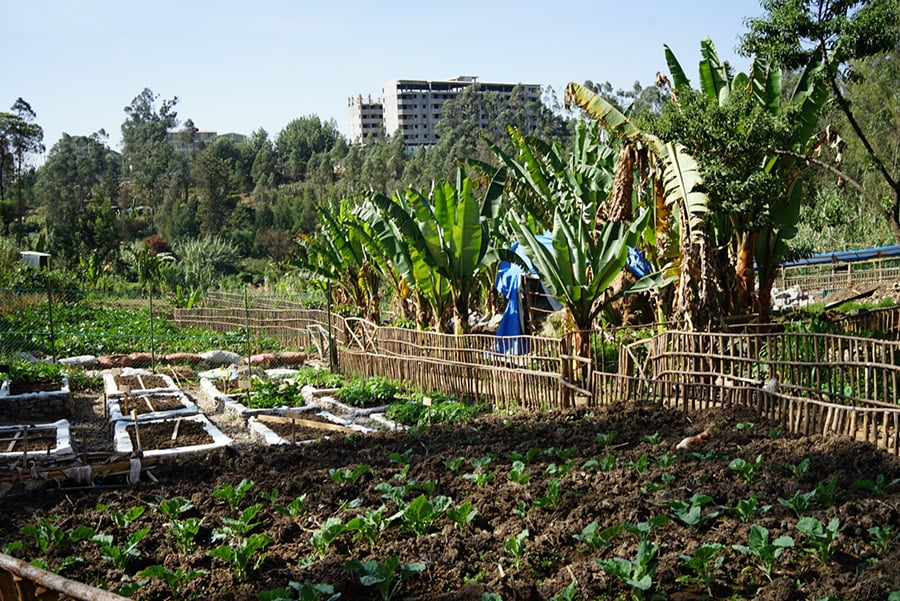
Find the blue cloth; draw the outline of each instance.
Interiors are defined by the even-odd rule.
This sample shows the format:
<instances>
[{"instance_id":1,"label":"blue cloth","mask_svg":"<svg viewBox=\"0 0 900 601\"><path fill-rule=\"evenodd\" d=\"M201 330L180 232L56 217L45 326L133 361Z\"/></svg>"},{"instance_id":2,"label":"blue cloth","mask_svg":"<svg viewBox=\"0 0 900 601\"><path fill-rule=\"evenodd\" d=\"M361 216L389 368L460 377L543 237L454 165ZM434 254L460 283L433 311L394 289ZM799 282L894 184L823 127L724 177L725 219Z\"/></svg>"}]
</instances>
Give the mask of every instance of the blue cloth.
<instances>
[{"instance_id":1,"label":"blue cloth","mask_svg":"<svg viewBox=\"0 0 900 601\"><path fill-rule=\"evenodd\" d=\"M521 296L519 292L521 277L525 272L521 266L505 261L501 261L498 271L495 288L509 300L500 322L497 333L498 339L493 350L499 353L520 355L530 352L527 338L522 337L523 327L523 320L521 302ZM528 267L531 273L537 273L530 261L523 253L518 251L521 245L517 242L511 246L510 250L518 255ZM536 237L540 242L546 246L552 245L552 240L549 234L545 234Z\"/></svg>"}]
</instances>

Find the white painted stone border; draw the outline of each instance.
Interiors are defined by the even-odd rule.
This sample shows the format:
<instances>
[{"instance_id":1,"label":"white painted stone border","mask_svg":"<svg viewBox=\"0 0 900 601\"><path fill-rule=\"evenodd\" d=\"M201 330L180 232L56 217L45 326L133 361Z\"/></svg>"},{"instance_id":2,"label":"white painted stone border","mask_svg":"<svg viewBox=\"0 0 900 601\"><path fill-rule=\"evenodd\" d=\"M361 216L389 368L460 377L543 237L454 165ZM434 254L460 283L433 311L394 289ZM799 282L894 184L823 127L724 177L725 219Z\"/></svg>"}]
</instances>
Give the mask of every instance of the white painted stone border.
<instances>
[{"instance_id":1,"label":"white painted stone border","mask_svg":"<svg viewBox=\"0 0 900 601\"><path fill-rule=\"evenodd\" d=\"M383 405L371 407L360 408L351 406L341 402L332 396L326 395L318 397L320 404L328 408L333 408L352 416L367 416L376 413L384 413L389 405Z\"/></svg>"},{"instance_id":2,"label":"white painted stone border","mask_svg":"<svg viewBox=\"0 0 900 601\"><path fill-rule=\"evenodd\" d=\"M206 395L208 399L216 403L217 408L221 407L223 411L231 412L245 419L260 414L275 414L289 410L298 411L316 410L321 408L318 404L312 403L308 399L304 394L304 399L308 403L301 406L284 406L272 408L249 408L229 395L221 392L210 379L203 377L200 381L200 387L202 392ZM240 395L245 394L241 391Z\"/></svg>"},{"instance_id":3,"label":"white painted stone border","mask_svg":"<svg viewBox=\"0 0 900 601\"><path fill-rule=\"evenodd\" d=\"M147 396L152 401L152 397L161 395L172 396L177 396L183 407L179 409L165 410L136 414L138 422L143 422L182 416L196 415L199 411L198 406L194 403L178 388L173 390L161 389L154 389L130 395L132 399L141 399ZM110 422L125 420L131 421L131 416L122 414L119 402L124 399L121 394L114 397L107 397L107 404Z\"/></svg>"},{"instance_id":4,"label":"white painted stone border","mask_svg":"<svg viewBox=\"0 0 900 601\"><path fill-rule=\"evenodd\" d=\"M36 424L26 426L32 430L46 430L55 429L56 433L56 446L48 452L51 456L62 455L68 455L72 454L70 427L68 420L62 419L51 423ZM48 455L46 450L41 451L11 452L4 452L0 453L0 459L11 459L25 455L30 458ZM0 426L0 433L7 429L12 431L26 427L25 425L12 425L10 426Z\"/></svg>"},{"instance_id":5,"label":"white painted stone border","mask_svg":"<svg viewBox=\"0 0 900 601\"><path fill-rule=\"evenodd\" d=\"M251 416L248 420L248 426L255 435L263 440L266 445L291 445L290 441L280 436L255 416ZM315 414L324 418L329 422L346 427L351 430L364 434L375 432L376 430L350 422L326 411L321 411ZM330 438L327 434L315 439L305 439L296 441L296 445L312 443L319 439L326 440ZM277 411L269 414L278 415L283 415L286 411Z\"/></svg>"},{"instance_id":6,"label":"white painted stone border","mask_svg":"<svg viewBox=\"0 0 900 601\"><path fill-rule=\"evenodd\" d=\"M0 400L5 401L28 400L32 399L47 398L68 397L70 393L68 378L67 374L63 374L61 381L61 385L60 389L47 391L37 391L14 395L10 394L10 382L8 378L4 380L0 388Z\"/></svg>"},{"instance_id":7,"label":"white painted stone border","mask_svg":"<svg viewBox=\"0 0 900 601\"><path fill-rule=\"evenodd\" d=\"M186 421L195 421L201 423L206 431L213 439L212 443L166 449L152 449L143 451L143 457L170 456L203 452L231 446L234 444L233 440L223 433L205 416L200 414L180 418ZM134 450L127 428L135 426L133 421L116 421L114 434L115 452L123 454L131 454ZM170 422L174 419L161 419L146 423L138 422L138 427L152 423Z\"/></svg>"},{"instance_id":8,"label":"white painted stone border","mask_svg":"<svg viewBox=\"0 0 900 601\"><path fill-rule=\"evenodd\" d=\"M147 389L133 390L134 394L142 393L143 394L157 392L179 391L179 387L175 384L171 377L165 374L154 373L148 370L137 368L130 368L126 367L121 369L120 376L137 376L135 375L161 377L166 382L166 386L157 388ZM115 379L115 375L107 371L102 374L104 385L104 391L107 397L113 397L122 396L124 393L118 389Z\"/></svg>"}]
</instances>

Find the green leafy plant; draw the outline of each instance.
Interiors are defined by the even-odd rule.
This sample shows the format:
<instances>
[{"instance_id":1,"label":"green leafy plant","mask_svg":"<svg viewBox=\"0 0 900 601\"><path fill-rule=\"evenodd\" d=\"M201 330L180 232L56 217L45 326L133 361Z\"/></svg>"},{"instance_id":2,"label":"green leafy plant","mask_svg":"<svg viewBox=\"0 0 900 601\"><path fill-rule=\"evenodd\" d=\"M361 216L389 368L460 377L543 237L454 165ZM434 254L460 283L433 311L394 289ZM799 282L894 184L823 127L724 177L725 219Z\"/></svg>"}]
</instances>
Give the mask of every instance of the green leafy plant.
<instances>
[{"instance_id":1,"label":"green leafy plant","mask_svg":"<svg viewBox=\"0 0 900 601\"><path fill-rule=\"evenodd\" d=\"M169 531L178 550L184 553L188 553L194 549L196 545L196 540L202 524L202 518L190 517L182 520L172 520L168 523Z\"/></svg>"},{"instance_id":2,"label":"green leafy plant","mask_svg":"<svg viewBox=\"0 0 900 601\"><path fill-rule=\"evenodd\" d=\"M467 528L474 520L478 515L478 510L473 505L472 500L468 500L457 506L446 509L446 515L455 525L459 529Z\"/></svg>"},{"instance_id":3,"label":"green leafy plant","mask_svg":"<svg viewBox=\"0 0 900 601\"><path fill-rule=\"evenodd\" d=\"M819 483L813 491L813 495L817 503L821 507L830 507L835 505L842 493L837 490L837 477L835 474L829 481Z\"/></svg>"},{"instance_id":4,"label":"green leafy plant","mask_svg":"<svg viewBox=\"0 0 900 601\"><path fill-rule=\"evenodd\" d=\"M729 510L730 513L745 523L749 523L759 516L771 510L772 505L760 505L755 494L751 494L748 498L739 500L736 505Z\"/></svg>"},{"instance_id":5,"label":"green leafy plant","mask_svg":"<svg viewBox=\"0 0 900 601\"><path fill-rule=\"evenodd\" d=\"M212 492L212 498L221 499L227 503L231 510L237 510L241 502L255 484L251 479L242 479L236 486L228 482L224 482Z\"/></svg>"},{"instance_id":6,"label":"green leafy plant","mask_svg":"<svg viewBox=\"0 0 900 601\"><path fill-rule=\"evenodd\" d=\"M718 516L720 512L715 511L704 514L702 510L703 505L713 502L712 497L700 493L696 493L686 502L679 500L671 500L666 503L672 512L675 519L682 524L690 529L694 530L698 529L700 525L708 521L715 520Z\"/></svg>"},{"instance_id":7,"label":"green leafy plant","mask_svg":"<svg viewBox=\"0 0 900 601\"><path fill-rule=\"evenodd\" d=\"M130 561L138 558L142 555L138 547L139 542L150 533L151 528L144 528L133 532L128 535L123 546L114 545L114 537L109 534L96 534L90 539L99 545L103 558L110 562L117 570L124 571Z\"/></svg>"},{"instance_id":8,"label":"green leafy plant","mask_svg":"<svg viewBox=\"0 0 900 601\"><path fill-rule=\"evenodd\" d=\"M648 541L639 541L635 558L630 560L625 558L615 557L608 559L599 559L595 560L605 572L620 579L628 585L636 598L644 598L653 586L653 580L655 576L658 560L659 547L655 544Z\"/></svg>"},{"instance_id":9,"label":"green leafy plant","mask_svg":"<svg viewBox=\"0 0 900 601\"><path fill-rule=\"evenodd\" d=\"M233 545L221 545L207 552L207 556L220 559L231 567L237 580L241 581L245 580L249 572L258 568L267 555L261 551L275 541L271 536L264 534L257 534L244 539Z\"/></svg>"},{"instance_id":10,"label":"green leafy plant","mask_svg":"<svg viewBox=\"0 0 900 601\"><path fill-rule=\"evenodd\" d=\"M777 561L786 550L794 547L794 539L789 536L783 536L771 541L768 529L755 523L751 527L748 537L748 545L732 545L733 549L743 554L748 555L754 558L757 566L770 581L773 579L773 572Z\"/></svg>"},{"instance_id":11,"label":"green leafy plant","mask_svg":"<svg viewBox=\"0 0 900 601\"><path fill-rule=\"evenodd\" d=\"M390 463L403 464L408 464L411 456L413 452L413 448L409 448L402 452L393 452L389 455L389 459Z\"/></svg>"},{"instance_id":12,"label":"green leafy plant","mask_svg":"<svg viewBox=\"0 0 900 601\"><path fill-rule=\"evenodd\" d=\"M213 542L234 538L245 537L260 524L253 521L262 509L263 505L259 503L248 506L242 511L239 518L221 517L222 527L214 530L212 537Z\"/></svg>"},{"instance_id":13,"label":"green leafy plant","mask_svg":"<svg viewBox=\"0 0 900 601\"><path fill-rule=\"evenodd\" d=\"M812 500L815 495L815 491L810 491L803 493L798 491L789 499L779 497L778 502L783 505L792 509L799 518L804 513L809 510L812 504Z\"/></svg>"},{"instance_id":14,"label":"green leafy plant","mask_svg":"<svg viewBox=\"0 0 900 601\"><path fill-rule=\"evenodd\" d=\"M748 422L739 422L736 426L737 431L743 431L752 429L756 424L753 422L746 421Z\"/></svg>"},{"instance_id":15,"label":"green leafy plant","mask_svg":"<svg viewBox=\"0 0 900 601\"><path fill-rule=\"evenodd\" d=\"M808 516L800 519L796 525L797 530L803 533L803 549L818 559L822 565L826 565L832 554L834 545L839 532L840 522L839 518L832 518L825 526L818 519Z\"/></svg>"},{"instance_id":16,"label":"green leafy plant","mask_svg":"<svg viewBox=\"0 0 900 601\"><path fill-rule=\"evenodd\" d=\"M142 506L136 506L123 513L118 511L111 507L100 503L96 508L97 511L106 511L114 526L120 529L126 529L135 521L141 517L144 513L146 508Z\"/></svg>"},{"instance_id":17,"label":"green leafy plant","mask_svg":"<svg viewBox=\"0 0 900 601\"><path fill-rule=\"evenodd\" d=\"M289 588L276 589L272 591L266 591L258 593L257 597L258 601L294 601L294 593L297 594L296 601L335 601L341 597L341 593L335 593L333 585L325 584L313 584L307 580L302 584L293 581L289 583Z\"/></svg>"},{"instance_id":18,"label":"green leafy plant","mask_svg":"<svg viewBox=\"0 0 900 601\"><path fill-rule=\"evenodd\" d=\"M341 484L355 484L363 474L371 471L371 466L367 464L360 464L353 468L330 469L329 472L333 482Z\"/></svg>"},{"instance_id":19,"label":"green leafy plant","mask_svg":"<svg viewBox=\"0 0 900 601\"><path fill-rule=\"evenodd\" d=\"M662 468L669 468L674 466L677 462L678 457L677 453L671 452L667 452L657 458L657 464Z\"/></svg>"},{"instance_id":20,"label":"green leafy plant","mask_svg":"<svg viewBox=\"0 0 900 601\"><path fill-rule=\"evenodd\" d=\"M71 545L94 536L94 530L86 526L81 526L70 529L65 529L57 524L58 516L51 518L41 518L34 524L23 526L20 531L22 535L34 538L36 544L42 555L46 555L48 550L52 547L60 547L66 545Z\"/></svg>"},{"instance_id":21,"label":"green leafy plant","mask_svg":"<svg viewBox=\"0 0 900 601\"><path fill-rule=\"evenodd\" d=\"M347 569L358 573L360 577L360 583L365 586L372 586L376 587L383 601L388 601L394 598L396 594L400 592L402 581L425 570L425 566L422 562L406 563L401 563L399 557L391 555L381 563L376 560L370 560L363 562L355 559L348 561L346 565Z\"/></svg>"},{"instance_id":22,"label":"green leafy plant","mask_svg":"<svg viewBox=\"0 0 900 601\"><path fill-rule=\"evenodd\" d=\"M667 516L662 515L653 517L649 520L636 523L626 523L622 524L622 529L626 532L635 536L639 542L647 541L653 530L668 523L669 519Z\"/></svg>"},{"instance_id":23,"label":"green leafy plant","mask_svg":"<svg viewBox=\"0 0 900 601\"><path fill-rule=\"evenodd\" d=\"M504 544L504 549L513 559L513 565L514 569L518 570L521 561L524 557L525 551L525 540L529 537L530 533L527 529L523 529L516 535L506 540Z\"/></svg>"},{"instance_id":24,"label":"green leafy plant","mask_svg":"<svg viewBox=\"0 0 900 601\"><path fill-rule=\"evenodd\" d=\"M517 451L513 451L508 454L507 458L514 463L517 461L529 466L535 457L541 454L541 448L533 447L524 453L524 454Z\"/></svg>"},{"instance_id":25,"label":"green leafy plant","mask_svg":"<svg viewBox=\"0 0 900 601\"><path fill-rule=\"evenodd\" d=\"M507 479L518 484L525 484L529 481L530 475L526 470L525 463L519 460L515 460L512 465L512 469L507 474Z\"/></svg>"},{"instance_id":26,"label":"green leafy plant","mask_svg":"<svg viewBox=\"0 0 900 601\"><path fill-rule=\"evenodd\" d=\"M344 527L344 531L354 532L354 539L364 539L371 549L375 549L379 544L382 534L390 524L392 519L385 516L386 506L382 504L378 509L373 509L367 510L364 514L358 515L348 521Z\"/></svg>"},{"instance_id":27,"label":"green leafy plant","mask_svg":"<svg viewBox=\"0 0 900 601\"><path fill-rule=\"evenodd\" d=\"M346 527L340 517L336 516L332 516L327 518L320 528L312 533L311 538L311 543L316 552L317 556L321 559L327 555L328 549L336 538L346 531Z\"/></svg>"},{"instance_id":28,"label":"green leafy plant","mask_svg":"<svg viewBox=\"0 0 900 601\"><path fill-rule=\"evenodd\" d=\"M900 536L894 534L894 525L887 525L885 526L874 526L866 529L871 538L871 544L876 553L882 556L887 555L892 549L894 544Z\"/></svg>"},{"instance_id":29,"label":"green leafy plant","mask_svg":"<svg viewBox=\"0 0 900 601\"><path fill-rule=\"evenodd\" d=\"M640 440L643 442L654 445L658 444L663 440L659 432L654 432L656 433L641 436Z\"/></svg>"},{"instance_id":30,"label":"green leafy plant","mask_svg":"<svg viewBox=\"0 0 900 601\"><path fill-rule=\"evenodd\" d=\"M551 598L551 601L575 601L577 597L577 582L574 580L572 580L569 585L562 589L558 594Z\"/></svg>"},{"instance_id":31,"label":"green leafy plant","mask_svg":"<svg viewBox=\"0 0 900 601\"><path fill-rule=\"evenodd\" d=\"M445 466L452 471L458 471L461 466L465 461L465 457L457 457L450 460L443 461Z\"/></svg>"},{"instance_id":32,"label":"green leafy plant","mask_svg":"<svg viewBox=\"0 0 900 601\"><path fill-rule=\"evenodd\" d=\"M470 458L468 462L476 471L463 474L463 478L473 482L477 488L482 488L494 479L496 473L486 471L486 467L492 462L492 456L487 455L479 458Z\"/></svg>"},{"instance_id":33,"label":"green leafy plant","mask_svg":"<svg viewBox=\"0 0 900 601\"><path fill-rule=\"evenodd\" d=\"M581 533L573 535L574 539L586 545L590 551L597 551L601 549L612 545L612 539L622 531L623 525L615 525L600 529L599 525L597 521L592 521L589 525L582 529Z\"/></svg>"},{"instance_id":34,"label":"green leafy plant","mask_svg":"<svg viewBox=\"0 0 900 601\"><path fill-rule=\"evenodd\" d=\"M300 407L306 404L302 392L302 384L295 380L288 380L253 377L251 381L251 387L249 396L241 399L243 403L251 408Z\"/></svg>"},{"instance_id":35,"label":"green leafy plant","mask_svg":"<svg viewBox=\"0 0 900 601\"><path fill-rule=\"evenodd\" d=\"M561 490L560 481L556 478L547 478L547 490L546 494L534 500L534 503L537 507L558 509L561 497Z\"/></svg>"},{"instance_id":36,"label":"green leafy plant","mask_svg":"<svg viewBox=\"0 0 900 601\"><path fill-rule=\"evenodd\" d=\"M635 471L639 476L648 470L651 464L649 454L644 453L636 460L627 462L625 465L635 470Z\"/></svg>"},{"instance_id":37,"label":"green leafy plant","mask_svg":"<svg viewBox=\"0 0 900 601\"><path fill-rule=\"evenodd\" d=\"M166 517L171 520L179 518L183 514L194 508L193 504L187 499L175 497L171 499L159 500L156 506L157 510Z\"/></svg>"},{"instance_id":38,"label":"green leafy plant","mask_svg":"<svg viewBox=\"0 0 900 601\"><path fill-rule=\"evenodd\" d=\"M334 395L339 400L349 405L359 407L390 403L400 391L400 387L381 376L372 376L365 380L355 379L343 385Z\"/></svg>"},{"instance_id":39,"label":"green leafy plant","mask_svg":"<svg viewBox=\"0 0 900 601\"><path fill-rule=\"evenodd\" d=\"M693 571L696 575L696 581L700 583L706 589L709 596L712 597L712 586L714 582L716 570L719 570L725 558L719 554L726 546L716 543L704 543L696 549L693 554L689 555L679 553L679 557L684 561L685 566Z\"/></svg>"},{"instance_id":40,"label":"green leafy plant","mask_svg":"<svg viewBox=\"0 0 900 601\"><path fill-rule=\"evenodd\" d=\"M432 526L435 521L441 517L450 506L453 501L447 496L437 496L430 500L424 495L420 495L390 518L391 520L399 518L407 529L419 536L424 535Z\"/></svg>"},{"instance_id":41,"label":"green leafy plant","mask_svg":"<svg viewBox=\"0 0 900 601\"><path fill-rule=\"evenodd\" d=\"M731 461L728 466L729 469L740 474L748 484L752 483L756 473L762 464L762 455L757 455L754 461L750 462L742 458L736 458Z\"/></svg>"},{"instance_id":42,"label":"green leafy plant","mask_svg":"<svg viewBox=\"0 0 900 601\"><path fill-rule=\"evenodd\" d=\"M892 488L900 484L900 477L889 481L884 474L878 474L875 480L863 479L854 482L850 487L854 489L867 491L880 498L884 497Z\"/></svg>"},{"instance_id":43,"label":"green leafy plant","mask_svg":"<svg viewBox=\"0 0 900 601\"><path fill-rule=\"evenodd\" d=\"M186 571L182 568L171 570L162 565L156 564L147 567L138 574L140 578L158 578L164 581L168 587L173 599L183 599L185 594L184 588L190 581L205 575L209 572L205 570L188 570Z\"/></svg>"},{"instance_id":44,"label":"green leafy plant","mask_svg":"<svg viewBox=\"0 0 900 601\"><path fill-rule=\"evenodd\" d=\"M810 465L810 458L805 458L797 464L785 464L785 466L794 476L799 477L804 475L808 472Z\"/></svg>"},{"instance_id":45,"label":"green leafy plant","mask_svg":"<svg viewBox=\"0 0 900 601\"><path fill-rule=\"evenodd\" d=\"M607 433L599 433L595 435L595 442L604 446L610 446L613 442L617 436L618 432L614 430Z\"/></svg>"}]
</instances>

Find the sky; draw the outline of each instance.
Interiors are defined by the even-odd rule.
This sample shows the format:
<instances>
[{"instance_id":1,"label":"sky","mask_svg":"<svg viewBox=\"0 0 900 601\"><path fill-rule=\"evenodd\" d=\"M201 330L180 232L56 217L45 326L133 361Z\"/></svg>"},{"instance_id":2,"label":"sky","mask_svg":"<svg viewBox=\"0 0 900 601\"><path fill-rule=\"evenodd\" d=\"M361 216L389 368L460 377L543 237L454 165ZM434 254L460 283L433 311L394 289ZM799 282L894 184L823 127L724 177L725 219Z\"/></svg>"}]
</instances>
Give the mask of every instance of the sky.
<instances>
[{"instance_id":1,"label":"sky","mask_svg":"<svg viewBox=\"0 0 900 601\"><path fill-rule=\"evenodd\" d=\"M657 71L667 72L662 45L671 47L688 76L696 82L701 40L711 38L721 58L746 71L750 62L735 52L746 18L762 16L759 0L592 0L464 0L434 2L426 0L268 0L244 1L158 0L151 2L121 0L0 0L0 111L8 110L20 96L36 113L48 152L64 133L75 136L106 130L109 146L119 151L126 106L147 87L158 96L158 103L177 97L175 108L180 123L191 118L198 130L249 134L262 128L273 138L293 119L315 115L324 121L333 119L342 133L348 135L348 99L359 95L380 97L384 83L397 79L441 80L460 75L476 76L483 82L527 83L553 87L560 100L567 82L609 82L616 88L630 89L636 80L646 87L653 84Z\"/></svg>"}]
</instances>

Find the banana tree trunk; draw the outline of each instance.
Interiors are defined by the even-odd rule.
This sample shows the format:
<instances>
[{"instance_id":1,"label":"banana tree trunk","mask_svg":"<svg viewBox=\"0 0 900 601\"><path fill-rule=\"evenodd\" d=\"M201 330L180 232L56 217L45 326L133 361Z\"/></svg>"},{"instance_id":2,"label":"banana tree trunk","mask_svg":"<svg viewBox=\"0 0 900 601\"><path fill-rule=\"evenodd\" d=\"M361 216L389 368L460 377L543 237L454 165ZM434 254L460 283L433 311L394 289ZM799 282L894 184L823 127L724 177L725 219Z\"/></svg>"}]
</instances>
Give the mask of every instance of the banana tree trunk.
<instances>
[{"instance_id":1,"label":"banana tree trunk","mask_svg":"<svg viewBox=\"0 0 900 601\"><path fill-rule=\"evenodd\" d=\"M735 267L736 275L734 308L737 313L742 313L748 311L754 306L755 282L754 259L754 249L756 245L756 235L745 231L741 236L738 247Z\"/></svg>"}]
</instances>

